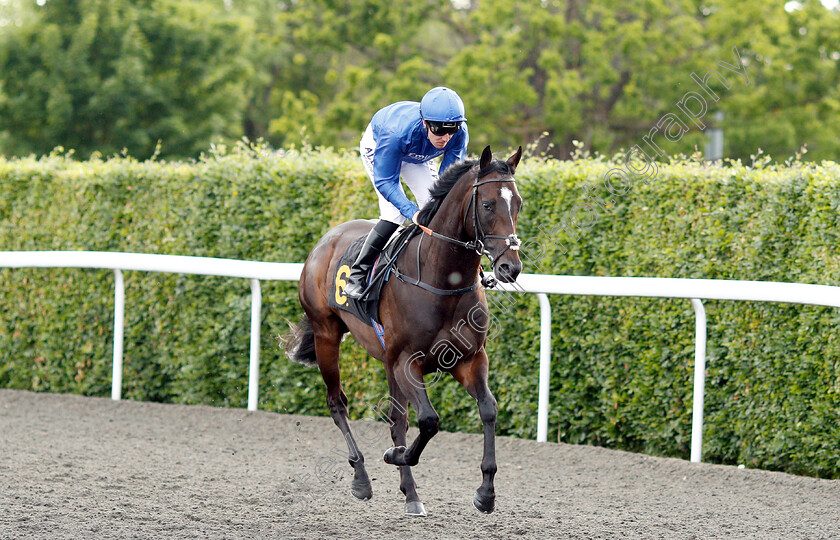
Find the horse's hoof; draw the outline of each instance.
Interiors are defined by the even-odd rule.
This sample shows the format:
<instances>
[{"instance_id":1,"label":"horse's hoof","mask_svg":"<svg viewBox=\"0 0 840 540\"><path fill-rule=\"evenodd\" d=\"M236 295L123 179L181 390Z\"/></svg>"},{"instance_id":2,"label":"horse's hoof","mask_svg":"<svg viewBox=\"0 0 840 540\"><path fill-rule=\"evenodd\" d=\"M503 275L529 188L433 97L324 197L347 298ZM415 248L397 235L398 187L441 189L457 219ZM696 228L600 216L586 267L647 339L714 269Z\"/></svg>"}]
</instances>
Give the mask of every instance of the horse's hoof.
<instances>
[{"instance_id":1,"label":"horse's hoof","mask_svg":"<svg viewBox=\"0 0 840 540\"><path fill-rule=\"evenodd\" d=\"M404 454L407 449L403 446L389 448L384 454L383 457L384 461L388 464L397 465L403 465L404 458Z\"/></svg>"},{"instance_id":2,"label":"horse's hoof","mask_svg":"<svg viewBox=\"0 0 840 540\"><path fill-rule=\"evenodd\" d=\"M477 510L483 513L488 514L494 512L495 498L493 497L487 497L481 496L478 492L474 495L473 504Z\"/></svg>"},{"instance_id":3,"label":"horse's hoof","mask_svg":"<svg viewBox=\"0 0 840 540\"><path fill-rule=\"evenodd\" d=\"M409 516L417 516L426 517L426 512L423 503L419 501L412 502L407 502L405 505L405 514Z\"/></svg>"},{"instance_id":4,"label":"horse's hoof","mask_svg":"<svg viewBox=\"0 0 840 540\"><path fill-rule=\"evenodd\" d=\"M351 494L356 498L363 501L370 500L372 497L372 487L370 483L358 485L353 485L351 488Z\"/></svg>"}]
</instances>

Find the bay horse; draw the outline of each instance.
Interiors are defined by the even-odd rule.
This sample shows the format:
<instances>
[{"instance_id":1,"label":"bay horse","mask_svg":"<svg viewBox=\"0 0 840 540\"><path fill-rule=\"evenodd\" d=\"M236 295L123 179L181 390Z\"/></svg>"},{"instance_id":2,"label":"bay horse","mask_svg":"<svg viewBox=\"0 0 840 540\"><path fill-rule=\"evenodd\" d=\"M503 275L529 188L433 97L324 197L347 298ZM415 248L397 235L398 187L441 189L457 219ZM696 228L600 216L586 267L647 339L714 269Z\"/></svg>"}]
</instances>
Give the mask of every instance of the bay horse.
<instances>
[{"instance_id":1,"label":"bay horse","mask_svg":"<svg viewBox=\"0 0 840 540\"><path fill-rule=\"evenodd\" d=\"M370 220L349 221L330 230L318 241L305 262L299 284L299 299L306 315L285 339L287 354L294 360L307 365L318 365L327 389L327 403L333 420L346 439L354 472L350 493L362 501L372 497L372 486L348 422L348 401L340 382L339 345L348 330L370 355L384 363L391 401L389 414L393 444L384 454L385 462L399 467L401 492L406 496L405 514L426 516L410 467L416 465L424 448L439 429L439 417L429 400L423 380L424 374L449 372L477 402L484 431L484 445L481 466L483 480L472 501L479 512L492 513L495 503L494 478L497 468L495 454L495 424L498 406L488 386L488 359L484 346L490 321L486 298L479 279L482 255L490 257L495 278L506 283L515 281L522 268L515 226L522 201L513 176L522 154L522 147L506 161L493 160L489 145L478 159L453 164L433 186L430 199L417 217L424 233L415 235L397 259L392 274L381 291L379 313L386 332L381 343L373 328L346 311L329 307L328 296L333 290L338 261L349 245L372 229ZM408 423L407 402L416 410L419 434L406 449Z\"/></svg>"}]
</instances>

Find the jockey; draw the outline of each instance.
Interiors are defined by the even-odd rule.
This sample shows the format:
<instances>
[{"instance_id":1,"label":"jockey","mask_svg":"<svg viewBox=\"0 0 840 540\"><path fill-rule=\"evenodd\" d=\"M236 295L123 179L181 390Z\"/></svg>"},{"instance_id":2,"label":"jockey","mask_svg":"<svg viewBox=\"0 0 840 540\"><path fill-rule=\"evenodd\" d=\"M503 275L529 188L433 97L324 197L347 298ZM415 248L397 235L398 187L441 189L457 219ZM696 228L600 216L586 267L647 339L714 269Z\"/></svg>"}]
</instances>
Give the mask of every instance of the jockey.
<instances>
[{"instance_id":1,"label":"jockey","mask_svg":"<svg viewBox=\"0 0 840 540\"><path fill-rule=\"evenodd\" d=\"M360 142L361 157L366 171L373 184L379 200L380 220L369 233L348 277L344 295L357 300L365 288L366 274L392 234L405 219L417 222L418 210L429 200L431 187L450 165L465 159L469 138L463 102L456 92L446 87L436 87L426 93L420 103L407 101L394 103L378 111L373 117ZM407 198L400 182L400 176L416 198L417 205ZM443 155L439 170L435 172L433 159Z\"/></svg>"}]
</instances>

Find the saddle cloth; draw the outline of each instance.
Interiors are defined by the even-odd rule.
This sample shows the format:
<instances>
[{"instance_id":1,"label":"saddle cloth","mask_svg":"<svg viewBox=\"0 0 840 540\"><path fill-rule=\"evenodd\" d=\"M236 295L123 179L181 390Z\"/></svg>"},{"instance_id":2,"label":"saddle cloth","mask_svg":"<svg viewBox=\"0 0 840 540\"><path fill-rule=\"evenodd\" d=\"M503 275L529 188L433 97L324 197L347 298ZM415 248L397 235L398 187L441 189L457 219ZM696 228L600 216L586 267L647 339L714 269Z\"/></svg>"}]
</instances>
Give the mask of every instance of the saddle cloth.
<instances>
[{"instance_id":1,"label":"saddle cloth","mask_svg":"<svg viewBox=\"0 0 840 540\"><path fill-rule=\"evenodd\" d=\"M349 298L342 293L352 265L356 259L367 236L363 235L354 241L341 256L336 267L328 302L331 307L349 312L358 318L366 324L375 328L378 335L382 328L379 313L379 300L383 286L389 280L392 263L407 244L408 240L420 230L415 227L403 227L396 235L392 235L391 239L375 262L366 280L369 289L366 295L358 300Z\"/></svg>"}]
</instances>

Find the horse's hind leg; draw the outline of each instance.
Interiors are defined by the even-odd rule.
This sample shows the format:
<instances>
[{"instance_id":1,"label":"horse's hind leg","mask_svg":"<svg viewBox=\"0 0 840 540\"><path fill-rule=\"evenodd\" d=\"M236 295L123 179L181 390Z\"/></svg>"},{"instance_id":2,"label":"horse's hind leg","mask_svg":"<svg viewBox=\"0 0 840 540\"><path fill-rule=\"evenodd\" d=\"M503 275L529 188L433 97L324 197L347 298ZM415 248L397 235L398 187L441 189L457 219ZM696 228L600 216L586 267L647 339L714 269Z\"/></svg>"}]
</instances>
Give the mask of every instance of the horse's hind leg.
<instances>
[{"instance_id":1,"label":"horse's hind leg","mask_svg":"<svg viewBox=\"0 0 840 540\"><path fill-rule=\"evenodd\" d=\"M344 436L349 452L349 462L355 471L351 489L351 493L358 499L367 500L372 497L372 487L364 463L364 459L351 432L348 421L347 398L341 387L339 363L339 347L342 331L338 323L328 323L314 325L316 354L319 368L327 388L327 402L332 418Z\"/></svg>"},{"instance_id":2,"label":"horse's hind leg","mask_svg":"<svg viewBox=\"0 0 840 540\"><path fill-rule=\"evenodd\" d=\"M396 382L392 373L388 372L388 382L391 398L389 415L391 436L395 447L405 447L408 424L408 401ZM400 474L400 489L406 498L405 509L406 515L419 516L427 516L423 504L420 500L416 490L416 483L409 465L398 466Z\"/></svg>"}]
</instances>

